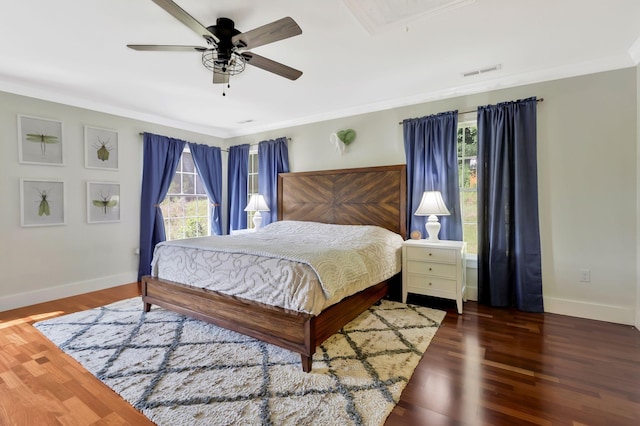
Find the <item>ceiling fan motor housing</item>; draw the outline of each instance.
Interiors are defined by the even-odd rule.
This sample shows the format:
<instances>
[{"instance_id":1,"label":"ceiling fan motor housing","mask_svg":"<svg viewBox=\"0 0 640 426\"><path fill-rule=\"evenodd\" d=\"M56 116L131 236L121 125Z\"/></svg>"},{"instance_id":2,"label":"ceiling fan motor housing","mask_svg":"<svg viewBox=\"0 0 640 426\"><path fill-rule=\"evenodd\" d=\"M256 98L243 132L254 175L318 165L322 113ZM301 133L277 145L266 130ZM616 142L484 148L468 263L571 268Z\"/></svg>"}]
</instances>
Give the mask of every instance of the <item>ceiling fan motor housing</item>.
<instances>
[{"instance_id":1,"label":"ceiling fan motor housing","mask_svg":"<svg viewBox=\"0 0 640 426\"><path fill-rule=\"evenodd\" d=\"M208 27L206 28L219 39L217 46L218 55L217 56L216 62L222 65L227 64L231 59L231 55L235 47L232 42L232 37L241 33L240 31L235 28L234 21L228 18L221 17L216 20L216 25Z\"/></svg>"}]
</instances>

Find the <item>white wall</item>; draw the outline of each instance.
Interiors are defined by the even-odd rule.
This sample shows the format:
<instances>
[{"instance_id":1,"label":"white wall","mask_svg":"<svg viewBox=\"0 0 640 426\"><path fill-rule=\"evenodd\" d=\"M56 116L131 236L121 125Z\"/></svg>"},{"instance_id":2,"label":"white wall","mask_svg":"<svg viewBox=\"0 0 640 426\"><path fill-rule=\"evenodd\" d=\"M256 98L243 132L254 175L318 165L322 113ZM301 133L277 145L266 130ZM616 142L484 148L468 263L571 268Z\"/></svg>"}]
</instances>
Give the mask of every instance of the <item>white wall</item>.
<instances>
[{"instance_id":1,"label":"white wall","mask_svg":"<svg viewBox=\"0 0 640 426\"><path fill-rule=\"evenodd\" d=\"M637 99L636 103L637 145L637 162L636 173L637 185L636 192L637 202L636 206L637 210L636 217L636 240L637 244L636 249L636 263L637 267L636 272L637 293L636 300L635 325L636 329L640 330L640 191L640 127L640 66L636 66L636 72L636 87Z\"/></svg>"},{"instance_id":2,"label":"white wall","mask_svg":"<svg viewBox=\"0 0 640 426\"><path fill-rule=\"evenodd\" d=\"M0 92L0 133L2 140L0 151L0 241L0 266L2 284L0 288L0 311L58 298L137 281L138 257L134 253L139 241L140 192L142 153L142 137L138 134L145 131L180 138L188 141L225 147L224 142L217 138L26 97ZM20 178L61 179L65 182L67 225L59 226L24 228L20 226L19 183ZM36 116L63 121L64 167L18 164L17 114ZM84 125L113 129L119 131L119 171L110 171L84 168ZM86 224L86 184L87 180L119 182L121 187L121 219L120 223ZM226 154L222 160L225 167L223 175L226 179Z\"/></svg>"},{"instance_id":3,"label":"white wall","mask_svg":"<svg viewBox=\"0 0 640 426\"><path fill-rule=\"evenodd\" d=\"M634 324L638 289L636 220L637 204L637 125L636 106L638 102L636 68L615 71L500 90L334 120L232 139L228 144L251 143L279 136L292 137L289 147L291 171L300 171L396 164L405 163L400 120L456 109L460 111L474 110L477 106L534 96L546 99L538 107L538 156L539 206L542 252L543 282L545 309L551 312L628 324ZM354 128L358 136L342 157L336 154L329 142L329 134L343 128ZM592 282L583 283L579 281L581 269L590 269ZM475 283L470 283L472 295L476 292ZM469 119L468 114L459 120Z\"/></svg>"}]
</instances>

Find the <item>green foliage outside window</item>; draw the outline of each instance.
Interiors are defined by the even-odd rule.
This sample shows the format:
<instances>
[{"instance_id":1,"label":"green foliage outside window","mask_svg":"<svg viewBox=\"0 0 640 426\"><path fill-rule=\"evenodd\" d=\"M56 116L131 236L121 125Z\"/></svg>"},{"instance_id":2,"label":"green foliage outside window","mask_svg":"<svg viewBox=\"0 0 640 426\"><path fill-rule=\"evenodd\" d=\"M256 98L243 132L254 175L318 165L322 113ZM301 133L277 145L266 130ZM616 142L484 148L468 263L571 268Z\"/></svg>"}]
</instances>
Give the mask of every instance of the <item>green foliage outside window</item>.
<instances>
[{"instance_id":1,"label":"green foliage outside window","mask_svg":"<svg viewBox=\"0 0 640 426\"><path fill-rule=\"evenodd\" d=\"M463 238L467 243L467 251L471 254L477 254L478 238L477 211L477 154L478 150L477 135L477 128L475 122L459 123L457 136L458 164L458 169L461 203L460 201L463 225Z\"/></svg>"}]
</instances>

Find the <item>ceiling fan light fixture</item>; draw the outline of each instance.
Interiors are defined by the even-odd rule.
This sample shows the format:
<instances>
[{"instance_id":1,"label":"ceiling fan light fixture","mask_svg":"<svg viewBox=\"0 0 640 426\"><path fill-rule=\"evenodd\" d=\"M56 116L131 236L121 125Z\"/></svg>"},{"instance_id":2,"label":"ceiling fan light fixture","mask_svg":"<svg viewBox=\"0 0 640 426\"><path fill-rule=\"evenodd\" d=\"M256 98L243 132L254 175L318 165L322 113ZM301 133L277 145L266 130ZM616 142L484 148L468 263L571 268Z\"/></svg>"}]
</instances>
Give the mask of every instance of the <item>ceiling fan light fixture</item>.
<instances>
[{"instance_id":1,"label":"ceiling fan light fixture","mask_svg":"<svg viewBox=\"0 0 640 426\"><path fill-rule=\"evenodd\" d=\"M245 59L240 55L233 53L229 60L220 58L217 50L209 49L202 53L202 63L205 68L215 73L226 74L230 76L239 74L245 70Z\"/></svg>"}]
</instances>

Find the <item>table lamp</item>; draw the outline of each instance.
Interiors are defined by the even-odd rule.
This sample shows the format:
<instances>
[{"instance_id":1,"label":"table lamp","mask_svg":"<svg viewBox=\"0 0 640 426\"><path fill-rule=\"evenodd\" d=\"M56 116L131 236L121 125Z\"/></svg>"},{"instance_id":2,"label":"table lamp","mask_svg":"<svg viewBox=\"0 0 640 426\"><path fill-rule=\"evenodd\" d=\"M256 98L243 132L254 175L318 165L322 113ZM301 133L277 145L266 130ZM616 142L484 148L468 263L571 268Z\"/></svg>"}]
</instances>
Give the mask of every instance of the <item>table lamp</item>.
<instances>
[{"instance_id":1,"label":"table lamp","mask_svg":"<svg viewBox=\"0 0 640 426\"><path fill-rule=\"evenodd\" d=\"M441 227L437 217L439 215L451 215L445 204L440 191L425 191L423 194L420 204L414 214L417 216L429 216L425 226L428 236L428 241L433 242L439 241L438 235Z\"/></svg>"}]
</instances>

